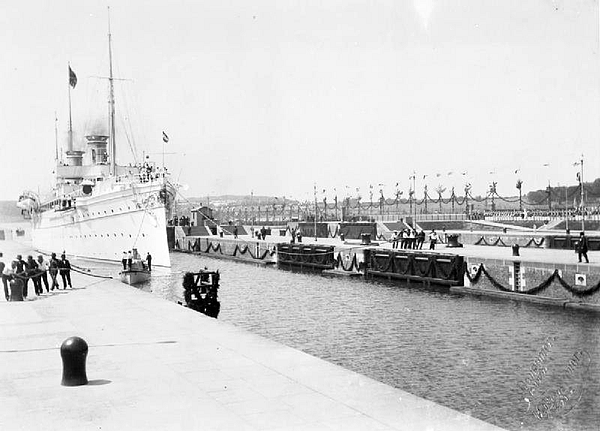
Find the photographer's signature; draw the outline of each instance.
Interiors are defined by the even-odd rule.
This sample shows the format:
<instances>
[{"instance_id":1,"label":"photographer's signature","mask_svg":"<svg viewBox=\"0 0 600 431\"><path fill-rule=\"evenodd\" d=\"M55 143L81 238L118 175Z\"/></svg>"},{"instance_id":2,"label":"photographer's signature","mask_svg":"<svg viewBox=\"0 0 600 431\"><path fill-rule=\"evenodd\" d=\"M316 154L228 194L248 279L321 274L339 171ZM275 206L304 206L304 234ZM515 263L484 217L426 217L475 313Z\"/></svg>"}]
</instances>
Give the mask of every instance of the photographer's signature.
<instances>
[{"instance_id":1,"label":"photographer's signature","mask_svg":"<svg viewBox=\"0 0 600 431\"><path fill-rule=\"evenodd\" d=\"M518 387L527 406L527 412L539 420L567 414L578 405L584 395L583 380L583 375L589 366L591 361L589 353L584 350L579 350L574 353L560 374L554 376L558 381L552 389L544 388L543 384L549 374L549 360L555 337L548 337L530 366L526 378L518 383Z\"/></svg>"}]
</instances>

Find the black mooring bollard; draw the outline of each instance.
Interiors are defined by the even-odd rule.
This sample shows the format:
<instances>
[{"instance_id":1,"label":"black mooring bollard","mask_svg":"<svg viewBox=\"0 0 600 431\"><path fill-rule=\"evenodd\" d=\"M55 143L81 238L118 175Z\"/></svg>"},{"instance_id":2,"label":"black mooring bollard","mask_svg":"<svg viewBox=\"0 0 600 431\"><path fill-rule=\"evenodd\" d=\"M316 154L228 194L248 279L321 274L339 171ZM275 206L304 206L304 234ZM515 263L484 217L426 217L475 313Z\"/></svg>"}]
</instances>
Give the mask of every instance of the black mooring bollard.
<instances>
[{"instance_id":1,"label":"black mooring bollard","mask_svg":"<svg viewBox=\"0 0 600 431\"><path fill-rule=\"evenodd\" d=\"M519 246L518 244L514 244L512 247L512 255L515 256L519 256Z\"/></svg>"},{"instance_id":2,"label":"black mooring bollard","mask_svg":"<svg viewBox=\"0 0 600 431\"><path fill-rule=\"evenodd\" d=\"M88 380L86 374L86 361L88 350L88 345L82 338L74 336L67 339L62 343L60 351L63 364L63 372L61 385L66 386L78 386L88 384Z\"/></svg>"}]
</instances>

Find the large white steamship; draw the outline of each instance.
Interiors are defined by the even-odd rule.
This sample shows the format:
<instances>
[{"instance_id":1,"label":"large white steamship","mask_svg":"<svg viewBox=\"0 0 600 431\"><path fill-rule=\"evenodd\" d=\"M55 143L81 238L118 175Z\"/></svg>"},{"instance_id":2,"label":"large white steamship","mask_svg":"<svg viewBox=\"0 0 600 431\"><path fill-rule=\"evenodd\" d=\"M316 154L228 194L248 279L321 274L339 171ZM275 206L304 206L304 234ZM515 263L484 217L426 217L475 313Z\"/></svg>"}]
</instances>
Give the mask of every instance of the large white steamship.
<instances>
[{"instance_id":1,"label":"large white steamship","mask_svg":"<svg viewBox=\"0 0 600 431\"><path fill-rule=\"evenodd\" d=\"M142 165L122 166L116 164L115 121L114 96L112 68L111 37L109 29L110 93L110 135L89 135L85 137L85 150L73 150L72 124L69 120L69 140L65 162L59 161L57 152L56 183L52 196L43 202L35 193L25 192L19 199L18 206L25 210L32 220L32 241L34 248L44 253L65 252L71 256L120 262L123 252L136 248L143 257L149 252L153 259L153 265L170 266L166 232L166 219L170 217L170 210L176 191L169 179L169 175L165 169L146 162ZM69 67L71 84L68 91L73 87L73 73Z\"/></svg>"}]
</instances>

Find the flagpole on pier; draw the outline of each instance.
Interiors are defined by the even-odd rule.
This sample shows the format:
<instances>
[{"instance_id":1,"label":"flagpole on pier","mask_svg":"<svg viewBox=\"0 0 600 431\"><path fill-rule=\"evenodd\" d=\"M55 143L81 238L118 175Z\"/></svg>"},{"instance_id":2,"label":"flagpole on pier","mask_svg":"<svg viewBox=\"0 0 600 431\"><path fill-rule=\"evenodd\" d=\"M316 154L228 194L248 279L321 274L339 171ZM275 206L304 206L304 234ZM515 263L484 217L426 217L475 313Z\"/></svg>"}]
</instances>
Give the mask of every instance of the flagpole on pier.
<instances>
[{"instance_id":1,"label":"flagpole on pier","mask_svg":"<svg viewBox=\"0 0 600 431\"><path fill-rule=\"evenodd\" d=\"M317 241L317 194L316 183L314 183L314 194L315 210L314 223L314 227L315 241Z\"/></svg>"},{"instance_id":2,"label":"flagpole on pier","mask_svg":"<svg viewBox=\"0 0 600 431\"><path fill-rule=\"evenodd\" d=\"M582 215L581 224L581 231L584 232L585 230L585 217L584 196L584 169L583 171L584 165L584 159L583 154L581 155L580 168L581 173L580 177L580 181L581 203L581 211Z\"/></svg>"}]
</instances>

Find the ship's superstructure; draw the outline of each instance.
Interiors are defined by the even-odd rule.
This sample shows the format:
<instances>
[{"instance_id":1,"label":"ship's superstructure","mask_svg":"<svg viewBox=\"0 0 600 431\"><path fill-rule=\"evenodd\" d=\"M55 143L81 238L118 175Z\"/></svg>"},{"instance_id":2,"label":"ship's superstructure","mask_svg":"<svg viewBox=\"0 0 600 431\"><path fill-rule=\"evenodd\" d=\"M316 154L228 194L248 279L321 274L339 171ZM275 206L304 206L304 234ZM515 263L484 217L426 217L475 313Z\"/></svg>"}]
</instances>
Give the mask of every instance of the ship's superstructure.
<instances>
[{"instance_id":1,"label":"ship's superstructure","mask_svg":"<svg viewBox=\"0 0 600 431\"><path fill-rule=\"evenodd\" d=\"M136 248L142 253L150 252L155 265L170 266L166 234L166 222L176 191L169 181L169 176L164 169L148 164L137 166L116 166L117 175L110 175L105 155L101 150L108 137L104 136L87 136L89 150L87 155L96 162L88 165L78 164L57 166L58 180L54 198L38 205L31 212L32 224L32 240L35 248L44 252L65 252L76 256L115 261L120 261L123 252Z\"/></svg>"},{"instance_id":2,"label":"ship's superstructure","mask_svg":"<svg viewBox=\"0 0 600 431\"><path fill-rule=\"evenodd\" d=\"M110 90L109 99L110 112L109 125L110 134L91 134L85 137L85 149L74 150L72 126L69 117L69 138L65 161L59 161L57 150L56 183L52 196L44 202L31 192L22 194L18 205L30 214L32 222L32 243L37 250L47 253L53 252L88 258L121 262L123 252L136 248L144 256L150 252L154 266L170 266L166 232L166 220L170 215L170 210L176 191L165 168L146 161L142 164L122 166L116 164L115 121L115 110L112 69L111 38L109 27ZM69 64L69 112L70 108L70 90L78 82Z\"/></svg>"}]
</instances>

